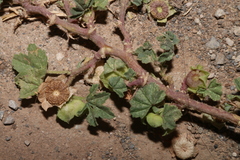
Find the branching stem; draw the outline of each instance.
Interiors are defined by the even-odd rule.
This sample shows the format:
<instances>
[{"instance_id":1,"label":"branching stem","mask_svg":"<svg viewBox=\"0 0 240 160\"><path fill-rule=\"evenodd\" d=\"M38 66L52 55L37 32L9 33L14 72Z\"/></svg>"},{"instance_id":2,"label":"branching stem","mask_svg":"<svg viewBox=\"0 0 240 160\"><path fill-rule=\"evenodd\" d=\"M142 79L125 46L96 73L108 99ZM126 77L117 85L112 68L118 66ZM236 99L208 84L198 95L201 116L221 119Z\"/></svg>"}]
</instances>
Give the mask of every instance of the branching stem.
<instances>
[{"instance_id":1,"label":"branching stem","mask_svg":"<svg viewBox=\"0 0 240 160\"><path fill-rule=\"evenodd\" d=\"M35 6L31 5L28 1L18 0L12 0L16 3L21 4L25 8L28 13L39 14L51 20L51 24L59 25L64 28L71 32L79 35L83 37L86 37L92 41L102 50L104 54L117 57L121 59L131 68L135 71L139 78L147 78L147 84L152 82L158 84L160 89L165 91L167 96L174 101L179 104L180 108L185 108L209 114L220 119L231 122L237 125L240 125L240 117L234 114L229 113L221 109L190 99L188 95L180 92L176 92L162 84L160 80L155 79L151 76L147 77L143 77L149 74L140 66L136 59L134 59L133 55L128 53L127 47L131 47L130 35L126 32L124 24L124 19L127 7L127 0L123 0L122 8L120 12L120 23L119 27L122 32L124 36L125 46L125 50L120 50L107 45L104 39L96 33L96 30L92 30L90 33L90 28L82 28L76 24L69 23L69 22L61 19L48 11L45 7L39 6ZM67 82L69 86L75 77L95 64L100 59L94 58L85 65L71 72L71 74Z\"/></svg>"}]
</instances>

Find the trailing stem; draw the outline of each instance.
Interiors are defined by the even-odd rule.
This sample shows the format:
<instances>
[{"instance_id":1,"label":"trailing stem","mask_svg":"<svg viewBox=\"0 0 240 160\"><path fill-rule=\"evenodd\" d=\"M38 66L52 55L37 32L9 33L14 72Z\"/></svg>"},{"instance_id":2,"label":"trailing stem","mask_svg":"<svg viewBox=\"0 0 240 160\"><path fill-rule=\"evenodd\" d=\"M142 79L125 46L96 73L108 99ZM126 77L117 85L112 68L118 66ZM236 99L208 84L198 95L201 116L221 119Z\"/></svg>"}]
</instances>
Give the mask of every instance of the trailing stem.
<instances>
[{"instance_id":1,"label":"trailing stem","mask_svg":"<svg viewBox=\"0 0 240 160\"><path fill-rule=\"evenodd\" d=\"M104 39L96 33L94 26L91 28L83 28L76 24L70 23L70 21L66 21L61 19L55 15L49 12L45 7L41 6L36 6L32 5L27 1L18 0L14 0L13 3L22 5L25 10L30 14L39 14L49 19L50 21L50 25L57 25L71 32L80 35L78 36L86 37L95 43L99 48L99 53L103 58L107 55L117 57L121 59L131 68L136 72L138 78L143 79L143 84L153 82L157 84L161 90L165 91L167 96L175 102L179 103L178 107L182 109L186 108L192 110L194 110L205 113L220 119L231 122L237 125L240 125L240 117L234 114L229 113L223 110L194 100L190 98L187 94L175 91L163 85L161 81L154 78L150 76L148 76L148 72L143 69L139 64L132 54L131 47L131 41L129 33L125 30L125 19L124 21L126 11L130 1L125 0L123 1L121 10L120 11L119 23L119 27L124 37L124 50L117 49L112 47L106 43ZM80 68L72 71L68 80L68 85L70 85L73 79L87 69L95 64L99 59L98 58L94 58ZM65 6L67 3L65 0Z\"/></svg>"}]
</instances>

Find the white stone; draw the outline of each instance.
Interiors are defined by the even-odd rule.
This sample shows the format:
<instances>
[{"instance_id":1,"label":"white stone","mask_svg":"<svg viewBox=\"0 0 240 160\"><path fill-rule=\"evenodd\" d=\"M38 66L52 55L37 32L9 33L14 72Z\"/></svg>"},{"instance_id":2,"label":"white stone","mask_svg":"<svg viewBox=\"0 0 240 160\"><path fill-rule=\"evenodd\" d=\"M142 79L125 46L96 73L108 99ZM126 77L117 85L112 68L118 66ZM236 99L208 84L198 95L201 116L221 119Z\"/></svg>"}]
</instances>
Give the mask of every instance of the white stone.
<instances>
[{"instance_id":1,"label":"white stone","mask_svg":"<svg viewBox=\"0 0 240 160\"><path fill-rule=\"evenodd\" d=\"M215 15L214 15L217 19L224 18L224 17L226 14L223 9L218 9L215 13Z\"/></svg>"},{"instance_id":2,"label":"white stone","mask_svg":"<svg viewBox=\"0 0 240 160\"><path fill-rule=\"evenodd\" d=\"M240 27L234 27L232 30L233 32L236 36L240 36Z\"/></svg>"},{"instance_id":3,"label":"white stone","mask_svg":"<svg viewBox=\"0 0 240 160\"><path fill-rule=\"evenodd\" d=\"M60 52L56 54L56 58L59 62L60 61L64 58L64 54Z\"/></svg>"},{"instance_id":4,"label":"white stone","mask_svg":"<svg viewBox=\"0 0 240 160\"><path fill-rule=\"evenodd\" d=\"M234 59L235 62L240 62L240 55L239 55L235 58Z\"/></svg>"},{"instance_id":5,"label":"white stone","mask_svg":"<svg viewBox=\"0 0 240 160\"><path fill-rule=\"evenodd\" d=\"M13 100L9 100L9 107L14 110L17 110L18 108L18 107L15 101Z\"/></svg>"},{"instance_id":6,"label":"white stone","mask_svg":"<svg viewBox=\"0 0 240 160\"><path fill-rule=\"evenodd\" d=\"M4 111L0 111L0 120L2 120L4 115Z\"/></svg>"},{"instance_id":7,"label":"white stone","mask_svg":"<svg viewBox=\"0 0 240 160\"><path fill-rule=\"evenodd\" d=\"M229 38L227 38L225 39L226 43L230 46L233 46L234 42L234 41Z\"/></svg>"},{"instance_id":8,"label":"white stone","mask_svg":"<svg viewBox=\"0 0 240 160\"><path fill-rule=\"evenodd\" d=\"M187 8L188 7L189 9L190 5L191 7L193 3L191 2L189 2L185 4Z\"/></svg>"},{"instance_id":9,"label":"white stone","mask_svg":"<svg viewBox=\"0 0 240 160\"><path fill-rule=\"evenodd\" d=\"M210 41L206 43L206 45L208 48L215 49L220 47L220 44L215 37L211 37Z\"/></svg>"},{"instance_id":10,"label":"white stone","mask_svg":"<svg viewBox=\"0 0 240 160\"><path fill-rule=\"evenodd\" d=\"M7 117L6 118L4 122L3 121L4 125L10 125L14 123L15 122L14 118L10 115Z\"/></svg>"}]
</instances>

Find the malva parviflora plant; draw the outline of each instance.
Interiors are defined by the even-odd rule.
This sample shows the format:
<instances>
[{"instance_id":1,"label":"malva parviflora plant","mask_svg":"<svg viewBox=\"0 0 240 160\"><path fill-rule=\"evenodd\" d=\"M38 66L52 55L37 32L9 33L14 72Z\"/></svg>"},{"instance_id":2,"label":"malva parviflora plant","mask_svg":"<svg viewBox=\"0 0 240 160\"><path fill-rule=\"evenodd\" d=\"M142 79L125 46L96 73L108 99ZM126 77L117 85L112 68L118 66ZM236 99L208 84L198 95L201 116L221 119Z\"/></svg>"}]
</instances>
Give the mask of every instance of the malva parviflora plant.
<instances>
[{"instance_id":1,"label":"malva parviflora plant","mask_svg":"<svg viewBox=\"0 0 240 160\"><path fill-rule=\"evenodd\" d=\"M123 36L123 48L116 48L111 46L97 33L95 24L97 11L103 11L108 12L108 7L114 1L104 0L50 0L40 4L36 1L32 0L12 0L11 3L0 1L2 8L6 6L21 6L21 10L26 14L21 18L27 18L31 16L40 15L46 18L49 26L55 25L64 30L71 37L68 33L89 39L98 46L98 50L94 52L94 56L75 69L68 71L49 71L47 64L47 57L44 51L39 48L34 44L30 44L28 48L28 54L18 54L14 55L12 62L13 69L18 73L15 79L16 84L20 87L20 98L29 98L36 94L44 110L47 110L49 107L56 106L60 107L57 115L60 119L68 123L75 116L80 116L85 115L90 126L98 126L97 118L112 119L114 115L109 108L103 105L105 101L109 98L111 92L115 92L119 97L128 99L131 106L130 111L133 118L141 118L143 123L147 124L153 127L160 127L165 131L164 136L175 129L177 120L182 116L182 109L191 110L208 115L214 120L220 120L223 122L230 122L238 126L240 125L240 117L234 112L238 109L234 102L240 100L240 96L236 95L228 95L229 103L222 104L221 107L211 106L206 103L201 102L200 100L220 101L222 93L222 87L215 79L209 82L207 79L209 73L203 69L200 65L192 67L190 72L183 81L182 91L178 92L167 86L164 79L167 62L171 61L175 53L175 49L179 41L176 35L169 31L164 33L160 36L156 37L160 44L161 54L155 52L150 43L146 41L142 46L136 49L132 48L132 41L129 32L125 26L125 15L130 7L145 5L149 16L161 23L165 23L168 17L173 15L176 11L170 5L167 0L118 0L120 8L117 19L119 28ZM89 74L96 75L95 80L98 84L93 84L87 97L79 97L75 95L76 90L72 87L74 78L81 74ZM52 3L58 3L58 5L65 13L67 17L58 17L56 14L49 12L48 7ZM141 63L152 65L159 77L154 76L142 67ZM240 91L240 79L233 80ZM99 85L108 89L109 92L103 91L99 92ZM98 74L95 72L97 67L101 67ZM60 76L51 77L52 73ZM190 98L199 96L197 100Z\"/></svg>"}]
</instances>

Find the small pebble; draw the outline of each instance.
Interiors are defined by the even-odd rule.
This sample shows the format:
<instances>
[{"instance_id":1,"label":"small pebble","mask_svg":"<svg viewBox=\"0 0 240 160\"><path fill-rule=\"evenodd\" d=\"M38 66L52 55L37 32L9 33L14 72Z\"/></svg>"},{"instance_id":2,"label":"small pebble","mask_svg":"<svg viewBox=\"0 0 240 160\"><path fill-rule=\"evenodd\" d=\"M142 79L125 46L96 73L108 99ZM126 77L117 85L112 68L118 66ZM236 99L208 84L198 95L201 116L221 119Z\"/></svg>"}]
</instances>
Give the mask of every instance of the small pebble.
<instances>
[{"instance_id":1,"label":"small pebble","mask_svg":"<svg viewBox=\"0 0 240 160\"><path fill-rule=\"evenodd\" d=\"M193 3L191 2L189 2L185 4L187 8L188 7L189 9L190 5L191 7Z\"/></svg>"},{"instance_id":2,"label":"small pebble","mask_svg":"<svg viewBox=\"0 0 240 160\"><path fill-rule=\"evenodd\" d=\"M210 58L212 61L216 59L216 54L212 54L211 53Z\"/></svg>"},{"instance_id":3,"label":"small pebble","mask_svg":"<svg viewBox=\"0 0 240 160\"><path fill-rule=\"evenodd\" d=\"M2 120L4 115L4 111L0 111L0 120Z\"/></svg>"},{"instance_id":4,"label":"small pebble","mask_svg":"<svg viewBox=\"0 0 240 160\"><path fill-rule=\"evenodd\" d=\"M194 21L195 23L201 25L201 23L199 18L195 18Z\"/></svg>"},{"instance_id":5,"label":"small pebble","mask_svg":"<svg viewBox=\"0 0 240 160\"><path fill-rule=\"evenodd\" d=\"M5 138L6 141L10 141L12 137L13 136L8 136Z\"/></svg>"},{"instance_id":6,"label":"small pebble","mask_svg":"<svg viewBox=\"0 0 240 160\"><path fill-rule=\"evenodd\" d=\"M227 44L227 45L232 46L233 46L234 42L234 41L229 38L226 38L225 40Z\"/></svg>"},{"instance_id":7,"label":"small pebble","mask_svg":"<svg viewBox=\"0 0 240 160\"><path fill-rule=\"evenodd\" d=\"M9 100L9 107L14 110L15 110L15 111L19 108L14 100Z\"/></svg>"},{"instance_id":8,"label":"small pebble","mask_svg":"<svg viewBox=\"0 0 240 160\"><path fill-rule=\"evenodd\" d=\"M238 5L237 8L240 12L240 5Z\"/></svg>"},{"instance_id":9,"label":"small pebble","mask_svg":"<svg viewBox=\"0 0 240 160\"><path fill-rule=\"evenodd\" d=\"M64 54L60 52L56 54L56 58L59 62L60 61L64 58Z\"/></svg>"},{"instance_id":10,"label":"small pebble","mask_svg":"<svg viewBox=\"0 0 240 160\"><path fill-rule=\"evenodd\" d=\"M215 15L214 16L218 19L224 18L224 17L226 14L223 9L218 9L215 13Z\"/></svg>"},{"instance_id":11,"label":"small pebble","mask_svg":"<svg viewBox=\"0 0 240 160\"><path fill-rule=\"evenodd\" d=\"M215 37L211 37L210 41L206 43L206 45L208 48L215 49L220 47L220 44Z\"/></svg>"},{"instance_id":12,"label":"small pebble","mask_svg":"<svg viewBox=\"0 0 240 160\"><path fill-rule=\"evenodd\" d=\"M232 30L233 32L236 36L240 36L240 27L234 27Z\"/></svg>"},{"instance_id":13,"label":"small pebble","mask_svg":"<svg viewBox=\"0 0 240 160\"><path fill-rule=\"evenodd\" d=\"M221 53L218 53L215 60L216 62L216 64L221 65L225 63L225 55Z\"/></svg>"},{"instance_id":14,"label":"small pebble","mask_svg":"<svg viewBox=\"0 0 240 160\"><path fill-rule=\"evenodd\" d=\"M14 123L15 122L14 118L10 115L9 116L8 115L3 123L5 125L10 125Z\"/></svg>"},{"instance_id":15,"label":"small pebble","mask_svg":"<svg viewBox=\"0 0 240 160\"><path fill-rule=\"evenodd\" d=\"M215 73L210 73L208 77L208 79L211 79L215 77Z\"/></svg>"},{"instance_id":16,"label":"small pebble","mask_svg":"<svg viewBox=\"0 0 240 160\"><path fill-rule=\"evenodd\" d=\"M29 146L31 142L27 140L23 142L25 143L24 144L27 146Z\"/></svg>"},{"instance_id":17,"label":"small pebble","mask_svg":"<svg viewBox=\"0 0 240 160\"><path fill-rule=\"evenodd\" d=\"M240 55L236 56L238 57L233 58L235 62L240 62Z\"/></svg>"},{"instance_id":18,"label":"small pebble","mask_svg":"<svg viewBox=\"0 0 240 160\"><path fill-rule=\"evenodd\" d=\"M233 152L232 155L233 157L237 157L237 153L235 152Z\"/></svg>"}]
</instances>

